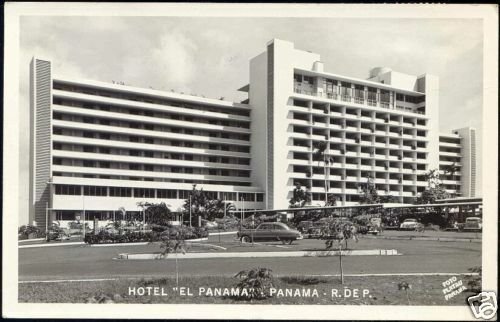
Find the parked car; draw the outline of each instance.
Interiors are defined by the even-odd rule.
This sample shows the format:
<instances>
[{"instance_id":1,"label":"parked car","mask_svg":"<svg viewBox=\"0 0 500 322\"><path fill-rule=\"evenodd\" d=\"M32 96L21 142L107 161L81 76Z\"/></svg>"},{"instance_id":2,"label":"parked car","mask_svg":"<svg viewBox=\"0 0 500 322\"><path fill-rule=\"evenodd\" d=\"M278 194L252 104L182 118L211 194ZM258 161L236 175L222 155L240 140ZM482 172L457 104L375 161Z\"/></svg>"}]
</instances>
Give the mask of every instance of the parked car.
<instances>
[{"instance_id":1,"label":"parked car","mask_svg":"<svg viewBox=\"0 0 500 322\"><path fill-rule=\"evenodd\" d=\"M268 222L266 223L262 223L255 229L243 229L237 232L237 236L242 242L261 241L282 241L284 245L286 243L291 244L295 240L302 239L303 237L299 231L289 228L286 224L278 222Z\"/></svg>"},{"instance_id":2,"label":"parked car","mask_svg":"<svg viewBox=\"0 0 500 322\"><path fill-rule=\"evenodd\" d=\"M329 225L328 224L328 223L324 221L316 221L318 222L314 222L312 226L307 230L307 234L308 238L318 238L322 236L324 228Z\"/></svg>"},{"instance_id":3,"label":"parked car","mask_svg":"<svg viewBox=\"0 0 500 322\"><path fill-rule=\"evenodd\" d=\"M206 227L208 229L216 229L218 227L218 223L213 221L207 221L209 220L202 219L201 222L202 222L202 226Z\"/></svg>"},{"instance_id":4,"label":"parked car","mask_svg":"<svg viewBox=\"0 0 500 322\"><path fill-rule=\"evenodd\" d=\"M465 224L463 228L463 231L481 231L482 229L482 219L479 217L468 217L470 218L466 218Z\"/></svg>"},{"instance_id":5,"label":"parked car","mask_svg":"<svg viewBox=\"0 0 500 322\"><path fill-rule=\"evenodd\" d=\"M301 232L301 233L305 233L313 226L314 222L312 221L302 221L298 224L297 229L297 230Z\"/></svg>"},{"instance_id":6,"label":"parked car","mask_svg":"<svg viewBox=\"0 0 500 322\"><path fill-rule=\"evenodd\" d=\"M370 222L368 226L368 231L366 232L374 235L378 235L381 231L382 233L382 222L381 218L375 217L370 219Z\"/></svg>"},{"instance_id":7,"label":"parked car","mask_svg":"<svg viewBox=\"0 0 500 322\"><path fill-rule=\"evenodd\" d=\"M418 230L424 227L423 226L423 225L417 221L418 220L412 218L408 218L407 220L406 218L400 226L400 230Z\"/></svg>"}]
</instances>

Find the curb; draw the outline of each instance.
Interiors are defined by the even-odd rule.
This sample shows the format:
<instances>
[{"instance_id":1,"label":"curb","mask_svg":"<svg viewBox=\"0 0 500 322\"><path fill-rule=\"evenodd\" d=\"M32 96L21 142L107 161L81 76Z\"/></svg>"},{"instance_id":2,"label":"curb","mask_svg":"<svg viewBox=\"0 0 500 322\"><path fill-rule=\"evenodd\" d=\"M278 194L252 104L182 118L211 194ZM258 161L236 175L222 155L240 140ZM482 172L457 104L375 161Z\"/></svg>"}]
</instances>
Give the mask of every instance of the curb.
<instances>
[{"instance_id":1,"label":"curb","mask_svg":"<svg viewBox=\"0 0 500 322\"><path fill-rule=\"evenodd\" d=\"M87 245L82 241L78 242L71 242L52 244L41 244L25 245L21 245L17 247L19 248L32 248L49 247L68 246L75 245ZM116 247L125 246L137 246L150 244L150 242L139 242L135 243L119 243L99 244L95 244L89 245L87 246L94 247L111 247L118 246ZM208 237L204 238L202 238L186 240L186 242L208 241Z\"/></svg>"},{"instance_id":2,"label":"curb","mask_svg":"<svg viewBox=\"0 0 500 322\"><path fill-rule=\"evenodd\" d=\"M285 252L244 252L238 253L234 252L228 253L187 253L176 258L187 259L225 258L264 258L269 257L273 258L280 257L319 257L338 256L341 251L289 251ZM342 251L342 256L389 256L402 255L394 249L375 249L373 250L352 250ZM114 259L139 260L143 260L172 259L172 256L163 257L160 253L135 254L123 253Z\"/></svg>"},{"instance_id":3,"label":"curb","mask_svg":"<svg viewBox=\"0 0 500 322\"><path fill-rule=\"evenodd\" d=\"M409 237L387 236L365 236L362 238L369 239L378 239L399 240L414 240L433 241L454 242L482 242L482 239L472 238L464 238L442 237L415 237L407 236Z\"/></svg>"},{"instance_id":4,"label":"curb","mask_svg":"<svg viewBox=\"0 0 500 322\"><path fill-rule=\"evenodd\" d=\"M18 240L19 243L30 242L39 241L43 241L47 239L45 238L36 238L34 239L30 239Z\"/></svg>"}]
</instances>

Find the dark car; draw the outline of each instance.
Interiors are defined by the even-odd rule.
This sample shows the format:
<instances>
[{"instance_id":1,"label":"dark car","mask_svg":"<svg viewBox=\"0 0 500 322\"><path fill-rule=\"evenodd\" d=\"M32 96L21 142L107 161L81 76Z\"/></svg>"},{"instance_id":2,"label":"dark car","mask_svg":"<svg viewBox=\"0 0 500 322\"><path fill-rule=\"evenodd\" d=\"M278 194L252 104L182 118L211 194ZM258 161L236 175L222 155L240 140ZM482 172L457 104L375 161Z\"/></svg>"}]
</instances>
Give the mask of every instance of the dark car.
<instances>
[{"instance_id":1,"label":"dark car","mask_svg":"<svg viewBox=\"0 0 500 322\"><path fill-rule=\"evenodd\" d=\"M328 226L328 223L324 221L317 221L313 223L312 227L309 228L307 232L308 239L309 238L317 238L321 237L323 232L324 228Z\"/></svg>"},{"instance_id":2,"label":"dark car","mask_svg":"<svg viewBox=\"0 0 500 322\"><path fill-rule=\"evenodd\" d=\"M262 223L255 229L243 229L237 232L237 236L242 242L261 241L282 241L284 245L286 243L291 244L295 240L303 238L301 233L294 229L289 228L286 224L278 222L271 222L269 223Z\"/></svg>"},{"instance_id":3,"label":"dark car","mask_svg":"<svg viewBox=\"0 0 500 322\"><path fill-rule=\"evenodd\" d=\"M313 221L302 221L298 224L297 229L302 233L306 233L313 225L314 224Z\"/></svg>"}]
</instances>

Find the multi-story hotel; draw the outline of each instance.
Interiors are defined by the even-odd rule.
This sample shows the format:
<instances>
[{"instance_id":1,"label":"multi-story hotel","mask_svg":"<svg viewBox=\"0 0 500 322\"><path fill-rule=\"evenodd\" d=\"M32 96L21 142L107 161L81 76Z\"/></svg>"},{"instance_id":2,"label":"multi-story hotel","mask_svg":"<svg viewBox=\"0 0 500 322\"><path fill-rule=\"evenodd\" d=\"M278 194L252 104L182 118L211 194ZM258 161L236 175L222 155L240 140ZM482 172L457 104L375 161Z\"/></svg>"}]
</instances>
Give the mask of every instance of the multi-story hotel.
<instances>
[{"instance_id":1,"label":"multi-story hotel","mask_svg":"<svg viewBox=\"0 0 500 322\"><path fill-rule=\"evenodd\" d=\"M348 77L325 72L319 54L295 49L293 43L275 39L268 43L266 51L250 60L250 82L239 90L249 94L241 104L181 94L93 81L80 81L52 76L51 62L34 58L31 67L32 120L31 188L32 219L44 227L47 213L51 220L71 220L85 211L87 218L109 218L114 211L123 208L128 212L138 212L139 201L166 202L174 212L182 206L194 184L215 196L233 202L238 209L287 208L295 184L300 183L311 191L314 205L325 203L325 175L328 193L335 195L342 205L356 204L359 199L358 185L369 176L374 180L380 195L392 195L398 202L411 203L426 186L424 172L440 167L440 150L438 124L438 78L431 75L412 76L382 68L373 68L367 80ZM325 153L329 161L324 174L324 164L313 157L319 141L326 145Z\"/></svg>"},{"instance_id":2,"label":"multi-story hotel","mask_svg":"<svg viewBox=\"0 0 500 322\"><path fill-rule=\"evenodd\" d=\"M476 197L476 147L475 128L467 127L451 131L454 133L448 134L441 133L439 140L439 162L440 178L446 189L453 197Z\"/></svg>"}]
</instances>

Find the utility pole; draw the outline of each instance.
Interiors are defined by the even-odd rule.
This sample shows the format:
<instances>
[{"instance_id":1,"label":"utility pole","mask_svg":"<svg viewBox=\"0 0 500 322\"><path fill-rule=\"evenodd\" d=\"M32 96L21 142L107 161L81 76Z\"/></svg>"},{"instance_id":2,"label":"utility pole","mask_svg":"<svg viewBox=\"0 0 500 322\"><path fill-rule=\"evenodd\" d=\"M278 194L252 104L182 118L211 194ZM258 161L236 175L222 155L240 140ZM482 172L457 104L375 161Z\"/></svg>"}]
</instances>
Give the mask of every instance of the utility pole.
<instances>
[{"instance_id":1,"label":"utility pole","mask_svg":"<svg viewBox=\"0 0 500 322\"><path fill-rule=\"evenodd\" d=\"M85 239L85 232L86 234L85 227L85 216L86 218L85 211L85 206L84 191L83 192L82 196L83 214L83 239Z\"/></svg>"},{"instance_id":2,"label":"utility pole","mask_svg":"<svg viewBox=\"0 0 500 322\"><path fill-rule=\"evenodd\" d=\"M190 194L189 209L189 222L191 228L192 226L192 194Z\"/></svg>"}]
</instances>

